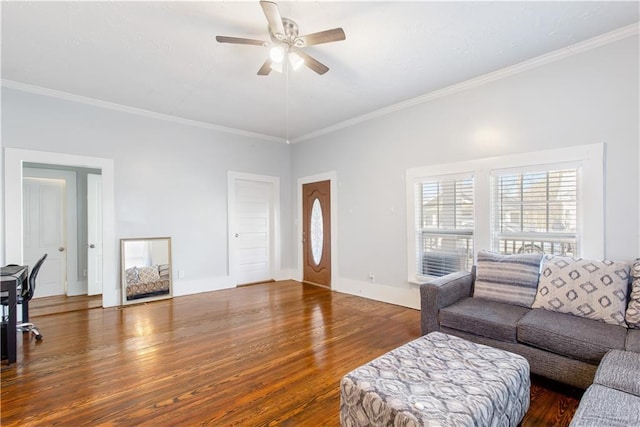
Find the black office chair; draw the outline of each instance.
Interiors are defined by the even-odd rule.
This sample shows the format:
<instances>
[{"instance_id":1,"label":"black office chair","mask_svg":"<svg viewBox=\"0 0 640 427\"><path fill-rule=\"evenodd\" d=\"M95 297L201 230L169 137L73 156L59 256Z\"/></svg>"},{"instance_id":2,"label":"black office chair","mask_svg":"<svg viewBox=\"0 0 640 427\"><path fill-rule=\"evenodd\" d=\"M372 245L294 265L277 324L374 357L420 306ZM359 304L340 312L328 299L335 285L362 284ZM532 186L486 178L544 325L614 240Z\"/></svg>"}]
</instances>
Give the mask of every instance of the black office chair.
<instances>
[{"instance_id":1,"label":"black office chair","mask_svg":"<svg viewBox=\"0 0 640 427\"><path fill-rule=\"evenodd\" d=\"M20 297L18 297L18 304L27 303L32 299L35 292L37 276L41 267L48 255L45 253L42 258L39 259L31 270L28 280L28 286L23 287ZM16 326L18 331L33 333L37 341L43 338L38 329L33 323L26 321L24 323L20 323ZM22 319L27 321L28 319Z\"/></svg>"},{"instance_id":2,"label":"black office chair","mask_svg":"<svg viewBox=\"0 0 640 427\"><path fill-rule=\"evenodd\" d=\"M28 303L32 298L35 292L37 276L41 267L48 255L45 253L42 258L39 259L31 270L27 282L22 284L21 292L17 296L17 304ZM33 333L37 341L43 338L35 324L28 322L28 311L26 314L26 318L22 318L24 322L16 325L17 331L28 332ZM2 304L4 305L8 305L8 300L3 297Z\"/></svg>"}]
</instances>

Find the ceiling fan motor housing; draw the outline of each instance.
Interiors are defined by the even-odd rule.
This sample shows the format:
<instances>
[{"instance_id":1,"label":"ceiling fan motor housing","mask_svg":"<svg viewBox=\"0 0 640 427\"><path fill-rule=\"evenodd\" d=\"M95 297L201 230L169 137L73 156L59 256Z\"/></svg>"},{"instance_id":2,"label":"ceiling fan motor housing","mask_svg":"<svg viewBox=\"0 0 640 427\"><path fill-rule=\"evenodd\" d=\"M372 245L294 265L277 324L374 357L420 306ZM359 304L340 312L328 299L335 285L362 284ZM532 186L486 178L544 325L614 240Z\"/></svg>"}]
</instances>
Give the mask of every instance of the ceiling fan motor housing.
<instances>
[{"instance_id":1,"label":"ceiling fan motor housing","mask_svg":"<svg viewBox=\"0 0 640 427\"><path fill-rule=\"evenodd\" d=\"M274 42L281 42L286 43L289 47L293 46L297 47L301 47L304 45L304 41L298 38L299 32L298 26L296 22L288 18L282 18L282 22L284 30L284 34L274 33L272 29L269 26L269 32L271 37Z\"/></svg>"}]
</instances>

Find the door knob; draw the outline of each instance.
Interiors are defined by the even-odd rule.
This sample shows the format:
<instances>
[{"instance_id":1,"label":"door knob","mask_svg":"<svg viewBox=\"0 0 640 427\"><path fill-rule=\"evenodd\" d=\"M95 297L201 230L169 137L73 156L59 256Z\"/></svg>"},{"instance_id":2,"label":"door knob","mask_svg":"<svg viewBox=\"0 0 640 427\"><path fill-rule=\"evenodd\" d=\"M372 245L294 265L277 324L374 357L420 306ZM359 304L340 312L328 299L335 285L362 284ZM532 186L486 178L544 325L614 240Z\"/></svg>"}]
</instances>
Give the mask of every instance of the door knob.
<instances>
[{"instance_id":1,"label":"door knob","mask_svg":"<svg viewBox=\"0 0 640 427\"><path fill-rule=\"evenodd\" d=\"M93 244L89 244L88 247L89 248L93 249L94 247L95 249L95 245Z\"/></svg>"},{"instance_id":2,"label":"door knob","mask_svg":"<svg viewBox=\"0 0 640 427\"><path fill-rule=\"evenodd\" d=\"M62 252L66 249L64 247L60 247L58 248L59 252Z\"/></svg>"}]
</instances>

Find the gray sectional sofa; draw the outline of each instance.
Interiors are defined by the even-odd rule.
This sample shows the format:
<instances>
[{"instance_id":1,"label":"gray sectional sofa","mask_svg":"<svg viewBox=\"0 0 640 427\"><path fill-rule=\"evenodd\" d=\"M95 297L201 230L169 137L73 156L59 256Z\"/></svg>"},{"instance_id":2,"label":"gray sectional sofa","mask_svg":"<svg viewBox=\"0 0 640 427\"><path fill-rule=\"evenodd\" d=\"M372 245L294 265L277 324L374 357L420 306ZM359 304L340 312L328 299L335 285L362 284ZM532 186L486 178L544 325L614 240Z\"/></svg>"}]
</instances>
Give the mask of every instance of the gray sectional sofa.
<instances>
[{"instance_id":1,"label":"gray sectional sofa","mask_svg":"<svg viewBox=\"0 0 640 427\"><path fill-rule=\"evenodd\" d=\"M640 426L640 353L611 350L604 357L596 373L593 384L587 389L582 398L579 406L569 427L635 426Z\"/></svg>"},{"instance_id":2,"label":"gray sectional sofa","mask_svg":"<svg viewBox=\"0 0 640 427\"><path fill-rule=\"evenodd\" d=\"M553 310L534 307L550 303L542 301L547 290L538 285L538 276L534 275L532 285L522 288L502 288L492 297L478 297L481 292L475 288L482 267L487 272L486 264L481 265L478 253L478 267L471 272L457 272L430 281L420 286L421 298L421 326L423 335L435 331L439 331L522 355L530 362L531 372L560 382L584 389L591 385L600 361L610 349L640 352L640 329L629 328L619 311L602 320L596 320L584 307L589 304L583 304L578 307L585 316L563 313L561 309ZM510 302L509 293L519 294L528 293L524 304ZM591 293L589 286L597 281L591 277L586 277L592 282L576 282L574 286L580 291L584 289ZM629 287L628 274L626 283L627 291L623 294L620 287L610 295L629 300ZM492 258L491 268L500 270L502 259ZM557 278L545 276L546 283L558 284ZM605 306L609 303L606 297L599 296L597 300ZM545 261L540 254L538 260L543 267ZM498 277L496 283L506 282L504 277ZM606 288L609 284L608 280L600 288ZM620 277L624 280L623 272L618 271ZM562 292L573 298L564 288ZM507 276L510 267L506 265Z\"/></svg>"}]
</instances>

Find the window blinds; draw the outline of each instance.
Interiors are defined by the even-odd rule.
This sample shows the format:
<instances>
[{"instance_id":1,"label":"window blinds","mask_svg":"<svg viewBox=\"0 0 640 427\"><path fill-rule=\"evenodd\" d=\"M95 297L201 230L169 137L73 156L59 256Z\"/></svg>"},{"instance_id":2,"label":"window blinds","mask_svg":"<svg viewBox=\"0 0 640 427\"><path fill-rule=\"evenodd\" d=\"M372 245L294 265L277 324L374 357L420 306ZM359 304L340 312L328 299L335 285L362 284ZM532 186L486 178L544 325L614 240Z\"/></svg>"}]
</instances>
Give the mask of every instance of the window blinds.
<instances>
[{"instance_id":1,"label":"window blinds","mask_svg":"<svg viewBox=\"0 0 640 427\"><path fill-rule=\"evenodd\" d=\"M497 176L494 182L494 245L500 252L505 254L539 252L571 256L577 256L577 169L563 169L539 172L506 174Z\"/></svg>"},{"instance_id":2,"label":"window blinds","mask_svg":"<svg viewBox=\"0 0 640 427\"><path fill-rule=\"evenodd\" d=\"M417 274L421 276L440 276L453 272L468 269L473 257L474 203L474 182L472 176L452 178L444 178L422 182L417 185L416 209L417 231L416 258Z\"/></svg>"}]
</instances>

